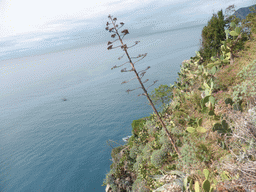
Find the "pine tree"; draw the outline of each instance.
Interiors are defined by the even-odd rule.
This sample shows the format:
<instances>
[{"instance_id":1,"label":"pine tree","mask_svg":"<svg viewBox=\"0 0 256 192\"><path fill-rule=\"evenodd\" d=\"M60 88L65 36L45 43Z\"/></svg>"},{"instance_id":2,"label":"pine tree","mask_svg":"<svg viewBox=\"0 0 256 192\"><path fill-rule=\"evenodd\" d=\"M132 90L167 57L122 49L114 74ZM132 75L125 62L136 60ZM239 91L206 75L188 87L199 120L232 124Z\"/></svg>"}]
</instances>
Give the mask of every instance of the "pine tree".
<instances>
[{"instance_id":1,"label":"pine tree","mask_svg":"<svg viewBox=\"0 0 256 192\"><path fill-rule=\"evenodd\" d=\"M217 13L217 15L215 14L214 13L210 21L208 21L208 25L203 28L201 36L202 36L201 46L199 51L201 56L203 57L205 61L210 60L211 56L220 56L220 51L221 41L224 41L226 36L224 26L225 28L226 21L225 23L224 16L222 10Z\"/></svg>"}]
</instances>

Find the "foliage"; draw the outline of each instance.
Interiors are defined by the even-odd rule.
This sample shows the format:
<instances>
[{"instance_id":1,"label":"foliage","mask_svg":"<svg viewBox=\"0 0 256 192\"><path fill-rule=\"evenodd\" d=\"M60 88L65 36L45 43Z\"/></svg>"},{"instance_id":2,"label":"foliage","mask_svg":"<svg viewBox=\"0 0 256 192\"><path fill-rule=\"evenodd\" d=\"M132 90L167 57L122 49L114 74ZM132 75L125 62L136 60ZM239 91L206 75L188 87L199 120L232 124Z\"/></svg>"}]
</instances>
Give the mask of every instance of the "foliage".
<instances>
[{"instance_id":1,"label":"foliage","mask_svg":"<svg viewBox=\"0 0 256 192\"><path fill-rule=\"evenodd\" d=\"M141 179L136 179L134 183L133 182L132 191L136 192L134 191L139 192L148 192L151 190L146 187L146 182Z\"/></svg>"},{"instance_id":2,"label":"foliage","mask_svg":"<svg viewBox=\"0 0 256 192\"><path fill-rule=\"evenodd\" d=\"M157 131L158 127L155 121L153 120L148 120L145 122L145 126L148 131L148 134L151 135L152 135Z\"/></svg>"},{"instance_id":3,"label":"foliage","mask_svg":"<svg viewBox=\"0 0 256 192\"><path fill-rule=\"evenodd\" d=\"M181 161L177 163L177 168L179 169L188 168L192 166L196 166L194 165L197 164L198 161L196 157L196 150L197 152L195 144L196 143L190 142L186 139L185 139L181 150L182 158L182 160Z\"/></svg>"},{"instance_id":4,"label":"foliage","mask_svg":"<svg viewBox=\"0 0 256 192\"><path fill-rule=\"evenodd\" d=\"M120 151L125 147L123 146L118 146L120 147L113 148L111 153L111 157L115 160L113 161L119 161L120 157L119 152L120 154Z\"/></svg>"},{"instance_id":5,"label":"foliage","mask_svg":"<svg viewBox=\"0 0 256 192\"><path fill-rule=\"evenodd\" d=\"M202 186L204 192L213 192L214 188L214 185L211 185L210 181L208 180L209 178L209 171L206 169L204 169L203 172L205 176L205 180L203 181ZM195 191L200 192L200 188L199 183L197 180L195 186Z\"/></svg>"},{"instance_id":6,"label":"foliage","mask_svg":"<svg viewBox=\"0 0 256 192\"><path fill-rule=\"evenodd\" d=\"M144 123L147 121L144 119L140 119L136 120L133 120L132 125L131 123L132 128L132 132L135 137L138 137L138 135L143 128L144 127Z\"/></svg>"},{"instance_id":7,"label":"foliage","mask_svg":"<svg viewBox=\"0 0 256 192\"><path fill-rule=\"evenodd\" d=\"M225 38L225 33L224 28L225 24L224 17L222 10L217 13L218 14L213 14L212 18L208 22L207 26L204 27L202 31L202 40L201 47L199 51L204 60L210 60L211 56L219 56L220 52L219 49L221 45L221 40L222 42Z\"/></svg>"},{"instance_id":8,"label":"foliage","mask_svg":"<svg viewBox=\"0 0 256 192\"><path fill-rule=\"evenodd\" d=\"M147 143L147 144L142 151L144 159L145 158L146 159L150 159L150 158L152 154L153 148L152 150L151 143Z\"/></svg>"},{"instance_id":9,"label":"foliage","mask_svg":"<svg viewBox=\"0 0 256 192\"><path fill-rule=\"evenodd\" d=\"M143 164L144 160L144 159L143 155L138 155L136 159L136 162L133 166L133 171L137 172L139 169L141 164Z\"/></svg>"},{"instance_id":10,"label":"foliage","mask_svg":"<svg viewBox=\"0 0 256 192\"><path fill-rule=\"evenodd\" d=\"M187 129L186 130L190 133L196 133L194 132L205 133L207 131L204 127L200 126L202 125L202 118L198 118L200 119L197 119L197 127L195 128L191 127L187 127Z\"/></svg>"},{"instance_id":11,"label":"foliage","mask_svg":"<svg viewBox=\"0 0 256 192\"><path fill-rule=\"evenodd\" d=\"M156 150L152 153L151 160L152 165L153 165L157 168L158 168L163 165L164 160L164 156L165 157L167 153L165 149L166 148L162 148L158 150Z\"/></svg>"},{"instance_id":12,"label":"foliage","mask_svg":"<svg viewBox=\"0 0 256 192\"><path fill-rule=\"evenodd\" d=\"M112 173L114 173L112 169L110 171L106 176L104 180L104 185L105 185L109 184L113 191L117 191L117 187L115 183L113 182L115 181L114 174Z\"/></svg>"},{"instance_id":13,"label":"foliage","mask_svg":"<svg viewBox=\"0 0 256 192\"><path fill-rule=\"evenodd\" d=\"M230 133L231 131L231 129L229 128L227 123L226 120L222 120L221 123L215 123L212 129L213 131L217 131L218 133L223 134Z\"/></svg>"},{"instance_id":14,"label":"foliage","mask_svg":"<svg viewBox=\"0 0 256 192\"><path fill-rule=\"evenodd\" d=\"M255 76L256 72L256 60L254 60L254 61L242 69L237 75L239 77L243 79L243 81L239 84L233 87L233 99L236 103L237 102L241 101L244 97L252 97L256 96L256 89L255 84L256 86L256 80Z\"/></svg>"},{"instance_id":15,"label":"foliage","mask_svg":"<svg viewBox=\"0 0 256 192\"><path fill-rule=\"evenodd\" d=\"M137 156L140 151L139 150L137 146L136 145L132 145L134 146L130 149L130 154L129 154L132 159L136 159Z\"/></svg>"},{"instance_id":16,"label":"foliage","mask_svg":"<svg viewBox=\"0 0 256 192\"><path fill-rule=\"evenodd\" d=\"M151 93L150 97L154 104L157 105L160 103L162 104L161 107L162 109L164 105L164 104L168 104L170 101L172 97L172 89L174 88L167 86L169 85L160 85L159 87L154 89Z\"/></svg>"}]
</instances>

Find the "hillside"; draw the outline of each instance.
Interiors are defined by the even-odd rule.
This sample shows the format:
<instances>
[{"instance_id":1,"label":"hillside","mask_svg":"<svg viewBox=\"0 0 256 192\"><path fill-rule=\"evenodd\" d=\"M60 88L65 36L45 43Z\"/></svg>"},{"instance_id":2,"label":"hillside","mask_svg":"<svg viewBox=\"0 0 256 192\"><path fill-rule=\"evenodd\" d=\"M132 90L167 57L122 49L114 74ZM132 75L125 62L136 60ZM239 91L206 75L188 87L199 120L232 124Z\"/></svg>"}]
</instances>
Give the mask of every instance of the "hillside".
<instances>
[{"instance_id":1,"label":"hillside","mask_svg":"<svg viewBox=\"0 0 256 192\"><path fill-rule=\"evenodd\" d=\"M155 114L136 120L132 121L132 135L126 144L114 148L111 153L112 161L111 170L106 176L104 183L107 192L139 192L172 191L176 192L187 191L193 192L204 191L226 191L231 192L256 190L256 63L256 33L252 33L244 43L243 49L239 49L231 62L234 51L231 47L237 43L242 32L232 21L230 31L226 31L227 37L220 49L222 55L218 57L211 57L211 61L205 61L196 50L196 56L182 62L177 82L170 86L171 92L171 102L164 106L160 114L169 131L174 137L175 143L181 155L177 154ZM255 23L256 14L251 19L253 30L255 32Z\"/></svg>"},{"instance_id":2,"label":"hillside","mask_svg":"<svg viewBox=\"0 0 256 192\"><path fill-rule=\"evenodd\" d=\"M256 5L253 5L253 6L245 7L241 8L234 12L236 13L232 14L243 20L244 19L245 19L248 14L253 12L251 11L250 10L251 7L256 6Z\"/></svg>"}]
</instances>

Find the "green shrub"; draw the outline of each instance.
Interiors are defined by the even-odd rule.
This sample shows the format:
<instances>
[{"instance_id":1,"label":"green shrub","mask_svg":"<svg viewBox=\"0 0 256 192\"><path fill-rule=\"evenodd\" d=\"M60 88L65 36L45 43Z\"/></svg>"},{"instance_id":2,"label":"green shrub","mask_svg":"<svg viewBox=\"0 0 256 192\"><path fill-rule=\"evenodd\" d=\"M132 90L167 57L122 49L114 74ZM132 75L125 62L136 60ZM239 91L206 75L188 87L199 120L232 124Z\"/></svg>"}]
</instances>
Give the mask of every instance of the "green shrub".
<instances>
[{"instance_id":1,"label":"green shrub","mask_svg":"<svg viewBox=\"0 0 256 192\"><path fill-rule=\"evenodd\" d=\"M170 143L170 142L163 144L161 148L162 152L163 151L166 155L167 153L172 151L172 147Z\"/></svg>"},{"instance_id":2,"label":"green shrub","mask_svg":"<svg viewBox=\"0 0 256 192\"><path fill-rule=\"evenodd\" d=\"M117 187L115 183L114 182L115 180L113 170L111 169L110 171L106 176L103 183L105 184L103 185L105 185L109 184L113 191L117 191Z\"/></svg>"},{"instance_id":3,"label":"green shrub","mask_svg":"<svg viewBox=\"0 0 256 192\"><path fill-rule=\"evenodd\" d=\"M153 121L148 121L150 120L146 121L145 126L148 131L149 136L150 135L153 135L157 130L157 128L155 127L157 127L155 122Z\"/></svg>"},{"instance_id":4,"label":"green shrub","mask_svg":"<svg viewBox=\"0 0 256 192\"><path fill-rule=\"evenodd\" d=\"M144 155L137 155L136 162L135 164L134 162L133 169L136 173L139 169L140 167L140 164L142 164L144 159L143 156Z\"/></svg>"},{"instance_id":5,"label":"green shrub","mask_svg":"<svg viewBox=\"0 0 256 192\"><path fill-rule=\"evenodd\" d=\"M198 159L197 161L196 152L196 146L192 144L185 143L182 147L181 149L182 161L180 161L177 165L180 170L181 168L182 170L183 166L187 166L188 167L192 166L197 163Z\"/></svg>"},{"instance_id":6,"label":"green shrub","mask_svg":"<svg viewBox=\"0 0 256 192\"><path fill-rule=\"evenodd\" d=\"M252 97L256 96L256 89L255 84L256 86L256 80L255 76L256 72L256 60L254 60L254 61L242 69L237 75L239 77L244 81L233 87L233 99L236 103L237 102L241 101L244 97Z\"/></svg>"},{"instance_id":7,"label":"green shrub","mask_svg":"<svg viewBox=\"0 0 256 192\"><path fill-rule=\"evenodd\" d=\"M144 148L142 151L143 155L145 159L150 159L150 158L152 154L152 148L150 143L148 143Z\"/></svg>"},{"instance_id":8,"label":"green shrub","mask_svg":"<svg viewBox=\"0 0 256 192\"><path fill-rule=\"evenodd\" d=\"M129 156L133 159L136 159L137 155L138 155L139 151L138 147L135 145L133 145L133 146L130 150Z\"/></svg>"},{"instance_id":9,"label":"green shrub","mask_svg":"<svg viewBox=\"0 0 256 192\"><path fill-rule=\"evenodd\" d=\"M111 156L114 160L115 161L119 161L120 157L119 152L120 154L120 152L124 147L125 146L121 146L113 148L111 152Z\"/></svg>"},{"instance_id":10,"label":"green shrub","mask_svg":"<svg viewBox=\"0 0 256 192\"><path fill-rule=\"evenodd\" d=\"M141 128L142 130L146 121L143 117L143 119L133 120L132 124L131 125L133 129L132 132L135 137L138 137L138 135L141 131Z\"/></svg>"},{"instance_id":11,"label":"green shrub","mask_svg":"<svg viewBox=\"0 0 256 192\"><path fill-rule=\"evenodd\" d=\"M170 142L167 136L166 135L165 131L164 130L163 128L160 133L159 142L159 143L163 145L164 144Z\"/></svg>"},{"instance_id":12,"label":"green shrub","mask_svg":"<svg viewBox=\"0 0 256 192\"><path fill-rule=\"evenodd\" d=\"M164 157L166 156L167 152L161 148L161 149L153 151L151 158L151 164L155 166L157 168L161 167L162 166L164 161Z\"/></svg>"},{"instance_id":13,"label":"green shrub","mask_svg":"<svg viewBox=\"0 0 256 192\"><path fill-rule=\"evenodd\" d=\"M198 145L196 151L196 155L197 159L198 159L202 162L209 162L211 158L211 152L210 148L205 145L205 144L202 143Z\"/></svg>"}]
</instances>

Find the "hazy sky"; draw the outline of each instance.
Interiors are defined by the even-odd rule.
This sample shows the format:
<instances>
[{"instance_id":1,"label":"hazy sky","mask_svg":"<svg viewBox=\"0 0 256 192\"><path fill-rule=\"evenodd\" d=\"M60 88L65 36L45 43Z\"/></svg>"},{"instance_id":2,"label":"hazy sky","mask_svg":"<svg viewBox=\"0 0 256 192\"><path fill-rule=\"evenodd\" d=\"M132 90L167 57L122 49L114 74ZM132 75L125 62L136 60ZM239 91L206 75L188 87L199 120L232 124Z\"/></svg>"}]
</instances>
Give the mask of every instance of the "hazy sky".
<instances>
[{"instance_id":1,"label":"hazy sky","mask_svg":"<svg viewBox=\"0 0 256 192\"><path fill-rule=\"evenodd\" d=\"M134 10L145 8L145 14L150 15L150 12L162 7L179 5L179 8L175 10L185 14L195 16L199 14L211 14L214 9L216 11L225 8L231 4L235 4L238 8L248 6L253 4L253 1L247 0L219 0L215 1L207 0L170 0L168 1L160 0L155 1L153 0L88 0L12 0L0 0L0 21L1 25L0 36L1 38L9 36L32 32L55 32L67 30L75 26L76 24L70 25L66 20L79 21L83 21L87 19L94 19L106 16L111 12L112 15L116 13L118 14L123 13L128 14ZM147 9L149 5L151 9Z\"/></svg>"},{"instance_id":2,"label":"hazy sky","mask_svg":"<svg viewBox=\"0 0 256 192\"><path fill-rule=\"evenodd\" d=\"M168 30L181 24L189 25L194 22L199 23L206 23L210 19L212 15L221 9L225 10L230 5L235 4L237 9L255 4L255 0L162 0L71 0L0 0L0 41L2 48L0 51L0 55L20 49L25 50L37 43L44 42L44 47L61 45L61 42L65 44L81 42L85 44L90 42L99 41L109 35L104 29L105 25L108 20L107 16L110 14L118 18L119 21L123 21L130 30L134 30L133 33L139 33L142 31L148 33L161 30Z\"/></svg>"}]
</instances>

